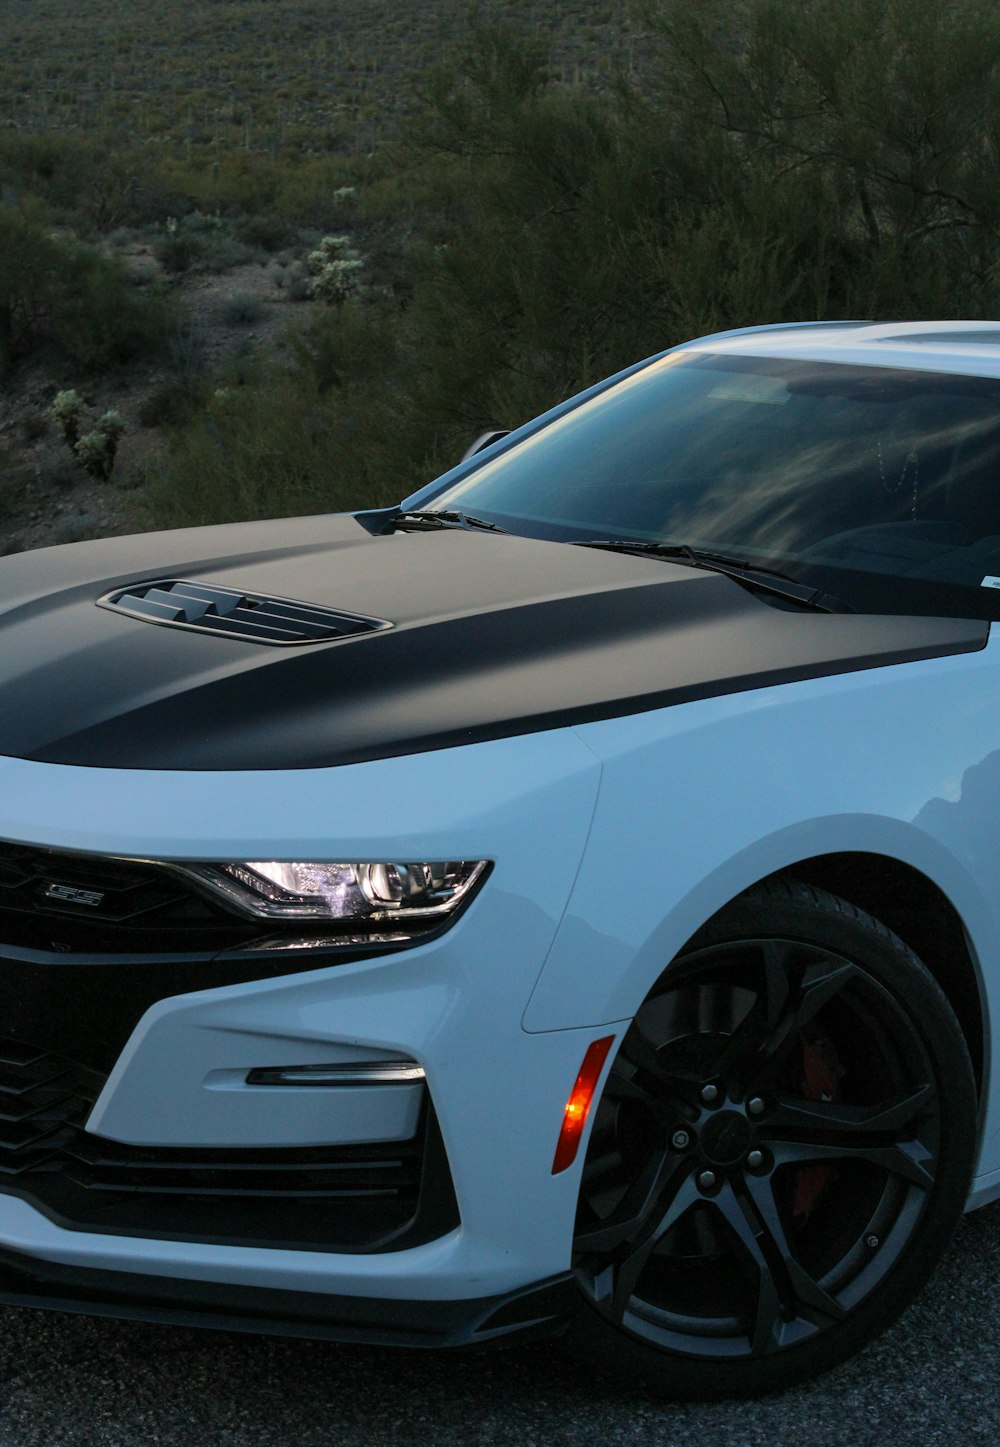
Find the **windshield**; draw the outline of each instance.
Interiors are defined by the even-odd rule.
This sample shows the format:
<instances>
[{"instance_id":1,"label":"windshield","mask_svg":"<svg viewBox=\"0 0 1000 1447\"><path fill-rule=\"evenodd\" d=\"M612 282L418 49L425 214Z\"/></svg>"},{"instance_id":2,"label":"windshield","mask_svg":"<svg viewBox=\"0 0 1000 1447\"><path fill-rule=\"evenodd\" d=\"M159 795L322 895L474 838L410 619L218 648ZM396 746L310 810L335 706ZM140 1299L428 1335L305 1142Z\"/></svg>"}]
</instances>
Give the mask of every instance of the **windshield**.
<instances>
[{"instance_id":1,"label":"windshield","mask_svg":"<svg viewBox=\"0 0 1000 1447\"><path fill-rule=\"evenodd\" d=\"M859 610L1000 618L1000 380L834 363L683 352L670 355L592 398L421 505L465 510L518 533L563 540L622 539L676 543L734 554L838 594Z\"/></svg>"}]
</instances>

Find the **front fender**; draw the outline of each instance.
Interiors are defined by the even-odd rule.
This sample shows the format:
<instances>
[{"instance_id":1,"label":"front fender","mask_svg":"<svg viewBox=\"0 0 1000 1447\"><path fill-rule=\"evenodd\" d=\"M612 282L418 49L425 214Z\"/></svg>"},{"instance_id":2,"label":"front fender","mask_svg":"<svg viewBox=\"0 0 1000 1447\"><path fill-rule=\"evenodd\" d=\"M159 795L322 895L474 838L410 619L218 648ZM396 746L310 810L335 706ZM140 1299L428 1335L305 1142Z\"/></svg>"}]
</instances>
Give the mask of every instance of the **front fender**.
<instances>
[{"instance_id":1,"label":"front fender","mask_svg":"<svg viewBox=\"0 0 1000 1447\"><path fill-rule=\"evenodd\" d=\"M630 1017L685 941L711 916L759 879L816 855L846 851L884 855L908 864L931 879L953 904L965 925L978 966L986 1011L996 988L1000 941L993 852L983 847L984 817L1000 818L1000 764L995 717L997 651L992 650L770 688L586 726L577 731L603 762L602 787L586 853L562 923L523 1019L528 1031L598 1025Z\"/></svg>"}]
</instances>

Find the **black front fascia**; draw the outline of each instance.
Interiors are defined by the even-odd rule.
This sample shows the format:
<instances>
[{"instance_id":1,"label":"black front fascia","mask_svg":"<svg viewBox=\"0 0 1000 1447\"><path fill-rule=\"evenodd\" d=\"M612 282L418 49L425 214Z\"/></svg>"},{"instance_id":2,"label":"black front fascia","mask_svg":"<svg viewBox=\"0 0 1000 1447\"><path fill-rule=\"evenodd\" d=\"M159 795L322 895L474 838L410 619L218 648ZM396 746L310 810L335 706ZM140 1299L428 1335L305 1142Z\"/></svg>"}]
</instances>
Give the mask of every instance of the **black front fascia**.
<instances>
[{"instance_id":1,"label":"black front fascia","mask_svg":"<svg viewBox=\"0 0 1000 1447\"><path fill-rule=\"evenodd\" d=\"M164 998L320 969L386 955L391 947L383 946L251 952L217 955L207 953L127 955L58 954L0 944L0 1034L36 1045L108 1074L146 1010Z\"/></svg>"},{"instance_id":2,"label":"black front fascia","mask_svg":"<svg viewBox=\"0 0 1000 1447\"><path fill-rule=\"evenodd\" d=\"M458 1300L390 1300L238 1286L78 1267L43 1261L4 1249L0 1254L0 1303L175 1325L386 1346L457 1348L511 1343L556 1334L565 1326L578 1295L569 1272L505 1294Z\"/></svg>"},{"instance_id":3,"label":"black front fascia","mask_svg":"<svg viewBox=\"0 0 1000 1447\"><path fill-rule=\"evenodd\" d=\"M416 1134L403 1141L282 1147L137 1146L87 1132L86 1123L105 1081L103 1074L0 1035L0 1192L21 1198L65 1230L289 1250L317 1250L371 1254L409 1249L446 1234L460 1223L449 1165L432 1103L425 1089Z\"/></svg>"},{"instance_id":4,"label":"black front fascia","mask_svg":"<svg viewBox=\"0 0 1000 1447\"><path fill-rule=\"evenodd\" d=\"M179 871L152 863L0 842L0 1037L7 1036L55 1052L89 1068L109 1072L147 1008L168 997L318 970L395 953L439 938L467 909L490 871L485 870L471 891L444 920L414 921L408 929L383 933L347 933L337 941L337 921L288 923L236 916Z\"/></svg>"}]
</instances>

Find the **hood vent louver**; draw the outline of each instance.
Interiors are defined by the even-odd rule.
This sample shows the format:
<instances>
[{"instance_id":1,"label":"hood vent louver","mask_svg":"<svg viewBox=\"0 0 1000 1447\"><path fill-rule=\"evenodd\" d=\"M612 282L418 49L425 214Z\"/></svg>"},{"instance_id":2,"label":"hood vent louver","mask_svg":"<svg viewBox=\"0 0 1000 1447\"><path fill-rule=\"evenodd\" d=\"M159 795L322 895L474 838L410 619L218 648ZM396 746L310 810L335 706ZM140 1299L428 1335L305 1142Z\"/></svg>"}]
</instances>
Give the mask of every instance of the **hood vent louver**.
<instances>
[{"instance_id":1,"label":"hood vent louver","mask_svg":"<svg viewBox=\"0 0 1000 1447\"><path fill-rule=\"evenodd\" d=\"M299 601L246 593L216 585L182 580L159 580L115 590L97 600L99 606L150 622L272 645L293 645L327 642L390 628L392 623L346 613Z\"/></svg>"}]
</instances>

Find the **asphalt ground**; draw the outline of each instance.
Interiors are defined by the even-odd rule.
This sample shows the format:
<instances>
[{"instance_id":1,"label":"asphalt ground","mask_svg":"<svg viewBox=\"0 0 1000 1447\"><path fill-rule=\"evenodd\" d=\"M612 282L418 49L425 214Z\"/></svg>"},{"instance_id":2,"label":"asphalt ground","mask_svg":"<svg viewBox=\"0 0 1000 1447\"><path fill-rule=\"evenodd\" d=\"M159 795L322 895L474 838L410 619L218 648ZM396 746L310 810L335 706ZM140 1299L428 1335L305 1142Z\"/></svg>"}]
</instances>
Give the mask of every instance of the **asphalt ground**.
<instances>
[{"instance_id":1,"label":"asphalt ground","mask_svg":"<svg viewBox=\"0 0 1000 1447\"><path fill-rule=\"evenodd\" d=\"M633 1444L815 1447L995 1442L1000 1440L1000 1292L1000 1209L999 1203L964 1219L949 1253L919 1300L886 1335L853 1360L809 1386L748 1403L668 1404L632 1395L566 1364L549 1343L474 1355L364 1348L108 1321L66 1314L0 1309L0 1444L5 1447L129 1447L133 1444L176 1444L180 1447L389 1447L465 1447L469 1444L602 1444L629 1447Z\"/></svg>"}]
</instances>

